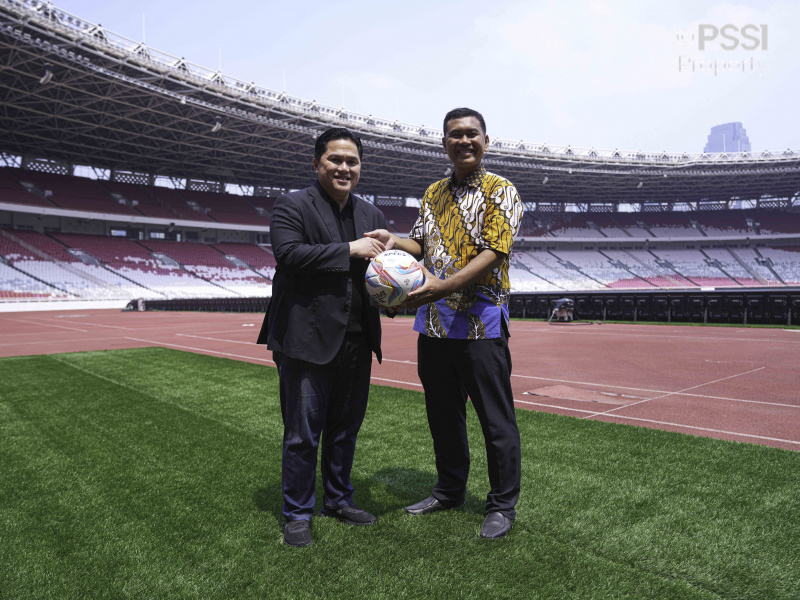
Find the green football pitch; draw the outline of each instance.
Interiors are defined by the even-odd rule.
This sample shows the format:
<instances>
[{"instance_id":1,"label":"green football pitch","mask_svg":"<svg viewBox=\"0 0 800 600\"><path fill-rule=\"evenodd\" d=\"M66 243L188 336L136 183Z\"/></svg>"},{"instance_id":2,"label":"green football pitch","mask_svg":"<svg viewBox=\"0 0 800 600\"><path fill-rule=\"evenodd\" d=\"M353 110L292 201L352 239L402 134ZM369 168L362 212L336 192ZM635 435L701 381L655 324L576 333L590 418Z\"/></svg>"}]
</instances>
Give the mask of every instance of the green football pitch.
<instances>
[{"instance_id":1,"label":"green football pitch","mask_svg":"<svg viewBox=\"0 0 800 600\"><path fill-rule=\"evenodd\" d=\"M313 519L314 546L298 550L283 546L280 483L281 426L276 371L269 367L158 348L1 359L0 370L0 598L135 598L352 598L755 599L774 600L800 597L800 453L784 450L528 411L517 411L523 445L522 493L514 529L505 540L480 540L478 534L488 485L482 437L473 411L469 411L472 468L466 508L417 518L403 514L401 507L427 496L436 480L422 394L375 385L359 440L353 475L357 503L379 517L374 527L354 528L330 519Z\"/></svg>"}]
</instances>

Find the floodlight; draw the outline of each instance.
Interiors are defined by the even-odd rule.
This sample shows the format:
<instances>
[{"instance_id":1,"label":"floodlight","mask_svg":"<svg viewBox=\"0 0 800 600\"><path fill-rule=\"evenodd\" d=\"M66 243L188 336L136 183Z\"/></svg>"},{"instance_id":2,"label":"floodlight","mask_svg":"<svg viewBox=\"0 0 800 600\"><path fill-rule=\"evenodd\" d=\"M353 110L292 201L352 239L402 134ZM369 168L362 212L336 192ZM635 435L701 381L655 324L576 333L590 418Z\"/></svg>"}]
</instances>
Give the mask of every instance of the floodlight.
<instances>
[{"instance_id":1,"label":"floodlight","mask_svg":"<svg viewBox=\"0 0 800 600\"><path fill-rule=\"evenodd\" d=\"M641 189L643 186L643 182L640 180L637 186L637 189Z\"/></svg>"},{"instance_id":2,"label":"floodlight","mask_svg":"<svg viewBox=\"0 0 800 600\"><path fill-rule=\"evenodd\" d=\"M44 68L45 70L44 75L39 79L39 84L43 85L48 83L52 80L54 75L52 65L53 64L47 63Z\"/></svg>"},{"instance_id":3,"label":"floodlight","mask_svg":"<svg viewBox=\"0 0 800 600\"><path fill-rule=\"evenodd\" d=\"M216 133L221 130L222 126L221 118L218 116L216 117L215 118L215 123L211 130L211 133Z\"/></svg>"},{"instance_id":4,"label":"floodlight","mask_svg":"<svg viewBox=\"0 0 800 600\"><path fill-rule=\"evenodd\" d=\"M542 185L546 184L548 182L549 178L548 176L545 176L542 182Z\"/></svg>"}]
</instances>

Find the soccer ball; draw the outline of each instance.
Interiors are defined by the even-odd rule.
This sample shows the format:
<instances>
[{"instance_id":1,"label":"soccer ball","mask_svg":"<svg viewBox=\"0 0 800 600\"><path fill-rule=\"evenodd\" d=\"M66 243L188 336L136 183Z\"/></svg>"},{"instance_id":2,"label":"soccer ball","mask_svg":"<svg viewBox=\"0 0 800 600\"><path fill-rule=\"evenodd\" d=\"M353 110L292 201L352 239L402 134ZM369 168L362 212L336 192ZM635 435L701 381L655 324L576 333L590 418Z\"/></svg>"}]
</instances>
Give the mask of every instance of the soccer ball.
<instances>
[{"instance_id":1,"label":"soccer ball","mask_svg":"<svg viewBox=\"0 0 800 600\"><path fill-rule=\"evenodd\" d=\"M425 276L421 266L410 253L400 250L393 249L382 252L372 259L367 269L365 279L367 292L382 306L388 308L394 307L405 301L408 294L422 286L425 280Z\"/></svg>"}]
</instances>

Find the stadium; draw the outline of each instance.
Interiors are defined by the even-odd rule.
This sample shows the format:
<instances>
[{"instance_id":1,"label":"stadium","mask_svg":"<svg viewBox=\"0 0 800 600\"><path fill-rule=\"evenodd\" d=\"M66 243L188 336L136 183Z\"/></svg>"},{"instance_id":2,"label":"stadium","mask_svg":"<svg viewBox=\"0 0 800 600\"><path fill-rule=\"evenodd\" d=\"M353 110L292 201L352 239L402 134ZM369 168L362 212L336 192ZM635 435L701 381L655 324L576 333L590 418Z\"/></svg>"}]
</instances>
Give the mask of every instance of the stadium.
<instances>
[{"instance_id":1,"label":"stadium","mask_svg":"<svg viewBox=\"0 0 800 600\"><path fill-rule=\"evenodd\" d=\"M364 174L356 192L382 210L393 233L408 236L426 186L451 173L439 130L351 112L264 88L157 50L39 0L0 0L0 79L4 95L0 111L0 296L3 393L3 504L0 519L9 533L0 552L0 597L428 597L452 592L456 576L462 597L790 598L797 588L800 409L796 360L800 319L800 149L713 154L607 150L492 139L483 163L514 182L526 207L511 259L511 312L516 379L513 385L527 457L549 463L526 474L524 485L544 492L521 508L528 520L502 548L509 551L499 579L494 571L496 555L471 540L481 500L478 486L455 521L435 521L455 550L448 556L427 538L432 532L390 513L430 480L433 469L409 320L398 319L383 326L394 350L375 372L370 410L357 457L378 456L357 473L390 531L374 541L361 532L349 537L324 524L318 545L337 548L351 573L334 575L322 549L300 566L276 543L279 447L264 448L267 437L279 439L279 414L249 404L253 394L277 396L273 363L253 346L277 265L269 243L271 207L281 194L310 185L314 140L330 126L356 130L364 142ZM547 328L555 300L569 297L586 328ZM765 329L677 327L666 322L774 325ZM415 563L418 546L435 554L426 568ZM470 441L480 449L480 430L472 419ZM301 568L321 572L297 583ZM60 510L69 522L62 530L53 514ZM470 576L458 572L458 562L470 565ZM242 381L242 390L230 392L229 381ZM198 373L217 373L200 384Z\"/></svg>"}]
</instances>

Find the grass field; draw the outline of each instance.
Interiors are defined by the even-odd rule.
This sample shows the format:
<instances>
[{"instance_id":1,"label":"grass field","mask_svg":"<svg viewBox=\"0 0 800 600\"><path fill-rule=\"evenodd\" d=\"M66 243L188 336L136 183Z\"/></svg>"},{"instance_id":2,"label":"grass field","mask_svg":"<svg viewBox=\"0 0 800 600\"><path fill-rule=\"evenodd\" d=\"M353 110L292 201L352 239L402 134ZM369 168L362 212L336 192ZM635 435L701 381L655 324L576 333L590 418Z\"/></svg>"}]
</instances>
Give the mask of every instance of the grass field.
<instances>
[{"instance_id":1,"label":"grass field","mask_svg":"<svg viewBox=\"0 0 800 600\"><path fill-rule=\"evenodd\" d=\"M355 461L356 502L379 517L374 528L352 528L331 519L313 519L314 546L296 550L282 545L280 478L281 425L274 368L158 348L1 359L0 373L0 599L16 598L542 598L797 599L800 593L800 453L542 413L517 411L523 443L523 482L517 522L510 536L501 540L478 539L488 485L482 439L473 411L469 411L473 462L466 509L415 518L404 515L400 507L427 496L436 478L421 393L374 386Z\"/></svg>"}]
</instances>

